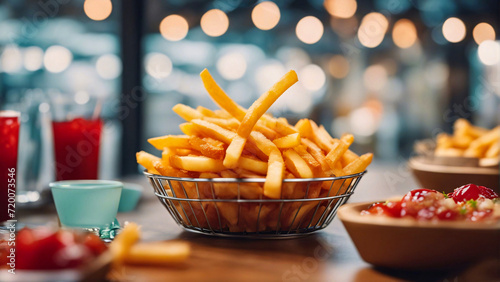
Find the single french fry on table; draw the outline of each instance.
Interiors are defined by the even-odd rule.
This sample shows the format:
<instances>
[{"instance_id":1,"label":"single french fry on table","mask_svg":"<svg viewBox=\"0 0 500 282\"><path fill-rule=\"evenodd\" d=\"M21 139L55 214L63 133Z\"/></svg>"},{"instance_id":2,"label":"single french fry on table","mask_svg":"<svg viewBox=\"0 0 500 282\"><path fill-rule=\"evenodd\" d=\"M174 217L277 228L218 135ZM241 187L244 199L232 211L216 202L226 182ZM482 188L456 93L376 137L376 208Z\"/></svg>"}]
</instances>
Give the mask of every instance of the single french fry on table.
<instances>
[{"instance_id":1,"label":"single french fry on table","mask_svg":"<svg viewBox=\"0 0 500 282\"><path fill-rule=\"evenodd\" d=\"M113 265L118 266L122 264L125 260L131 247L139 240L141 235L140 228L137 224L133 223L128 223L119 234L115 237L113 241L109 247L111 253L113 257Z\"/></svg>"},{"instance_id":2,"label":"single french fry on table","mask_svg":"<svg viewBox=\"0 0 500 282\"><path fill-rule=\"evenodd\" d=\"M186 261L190 255L191 251L189 243L178 241L163 241L165 242L139 243L131 246L125 258L125 262L128 264L141 265L163 265L176 264Z\"/></svg>"}]
</instances>

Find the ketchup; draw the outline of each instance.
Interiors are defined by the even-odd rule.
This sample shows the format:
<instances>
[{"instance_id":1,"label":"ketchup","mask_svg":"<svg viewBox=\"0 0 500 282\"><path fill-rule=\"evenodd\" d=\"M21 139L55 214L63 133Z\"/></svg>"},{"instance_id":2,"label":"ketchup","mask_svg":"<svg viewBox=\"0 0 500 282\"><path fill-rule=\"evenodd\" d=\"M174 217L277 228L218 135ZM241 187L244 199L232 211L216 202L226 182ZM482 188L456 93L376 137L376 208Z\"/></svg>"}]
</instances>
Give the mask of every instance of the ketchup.
<instances>
[{"instance_id":1,"label":"ketchup","mask_svg":"<svg viewBox=\"0 0 500 282\"><path fill-rule=\"evenodd\" d=\"M489 199L499 198L499 195L489 188L483 186L479 186L474 184L467 184L455 189L454 192L450 193L448 196L453 199L457 202L460 202L470 200L476 200L481 197Z\"/></svg>"},{"instance_id":2,"label":"ketchup","mask_svg":"<svg viewBox=\"0 0 500 282\"><path fill-rule=\"evenodd\" d=\"M389 201L385 203L376 203L372 205L366 210L362 211L360 214L383 215L395 218L410 217L421 220L430 220L434 219L443 220L452 220L463 219L471 221L479 221L489 217L493 214L493 208L483 208L480 211L477 207L479 202L490 201L488 205L493 206L491 200L500 197L491 189L486 187L473 184L469 184L455 189L453 193L446 195L435 190L427 189L416 189L409 192L399 201Z\"/></svg>"},{"instance_id":3,"label":"ketchup","mask_svg":"<svg viewBox=\"0 0 500 282\"><path fill-rule=\"evenodd\" d=\"M24 228L17 233L16 240L16 268L20 269L41 270L52 270L59 269L76 268L98 256L107 250L107 246L100 238L93 234L81 234L66 230L53 231L43 227L34 229ZM3 252L1 248L2 244L0 241L0 262L6 259L7 253Z\"/></svg>"}]
</instances>

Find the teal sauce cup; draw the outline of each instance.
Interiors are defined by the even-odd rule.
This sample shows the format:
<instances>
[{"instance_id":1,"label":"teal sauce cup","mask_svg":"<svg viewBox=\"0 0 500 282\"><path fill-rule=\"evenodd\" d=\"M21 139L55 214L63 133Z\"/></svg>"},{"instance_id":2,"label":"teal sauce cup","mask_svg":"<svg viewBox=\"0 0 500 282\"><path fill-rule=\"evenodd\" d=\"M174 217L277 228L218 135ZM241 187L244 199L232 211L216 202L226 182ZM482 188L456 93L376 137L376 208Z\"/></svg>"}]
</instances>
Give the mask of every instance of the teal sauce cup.
<instances>
[{"instance_id":1,"label":"teal sauce cup","mask_svg":"<svg viewBox=\"0 0 500 282\"><path fill-rule=\"evenodd\" d=\"M80 228L95 228L102 229L107 227L114 222L117 214L121 194L123 187L122 182L102 180L76 180L74 181L62 181L54 182L50 184L54 201L61 225L65 227Z\"/></svg>"},{"instance_id":2,"label":"teal sauce cup","mask_svg":"<svg viewBox=\"0 0 500 282\"><path fill-rule=\"evenodd\" d=\"M123 188L118 209L118 212L129 212L135 209L136 206L142 194L143 188L142 186L136 184L130 183L123 183Z\"/></svg>"}]
</instances>

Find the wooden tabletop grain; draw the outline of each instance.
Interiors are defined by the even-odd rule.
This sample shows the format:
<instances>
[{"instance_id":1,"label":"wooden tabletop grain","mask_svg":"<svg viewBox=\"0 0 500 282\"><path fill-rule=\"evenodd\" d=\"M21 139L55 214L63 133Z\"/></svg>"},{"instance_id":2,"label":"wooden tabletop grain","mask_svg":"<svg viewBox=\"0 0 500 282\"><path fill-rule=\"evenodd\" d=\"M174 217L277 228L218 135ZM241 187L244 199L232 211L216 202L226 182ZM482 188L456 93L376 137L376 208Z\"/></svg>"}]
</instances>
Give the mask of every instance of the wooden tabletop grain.
<instances>
[{"instance_id":1,"label":"wooden tabletop grain","mask_svg":"<svg viewBox=\"0 0 500 282\"><path fill-rule=\"evenodd\" d=\"M288 281L292 282L307 281L403 281L407 280L438 281L466 281L472 277L477 280L477 273L484 274L489 267L497 267L489 262L467 268L437 271L410 272L399 270L374 268L362 260L340 221L336 218L327 228L312 235L296 239L276 240L236 239L219 238L185 232L177 225L154 195L145 178L141 176L124 180L139 183L145 188L140 204L135 211L128 213L119 213L118 218L121 223L128 221L136 222L142 226L144 241L180 240L189 242L192 247L192 255L185 264L165 267L126 266L120 273L114 273L113 277L122 281ZM418 187L403 162L399 165L377 163L372 165L368 173L359 184L349 202L374 201L381 200L391 196L405 194L407 191ZM18 211L20 222L33 225L58 222L54 207L49 207L42 210L32 211Z\"/></svg>"}]
</instances>

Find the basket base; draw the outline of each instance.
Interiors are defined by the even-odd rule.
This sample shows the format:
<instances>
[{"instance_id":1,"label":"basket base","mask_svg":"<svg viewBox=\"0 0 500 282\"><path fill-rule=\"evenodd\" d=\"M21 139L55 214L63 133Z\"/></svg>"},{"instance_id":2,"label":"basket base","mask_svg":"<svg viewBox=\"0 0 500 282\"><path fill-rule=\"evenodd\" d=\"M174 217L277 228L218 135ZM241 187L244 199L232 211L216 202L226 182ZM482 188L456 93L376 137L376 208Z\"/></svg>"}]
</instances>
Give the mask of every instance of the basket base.
<instances>
[{"instance_id":1,"label":"basket base","mask_svg":"<svg viewBox=\"0 0 500 282\"><path fill-rule=\"evenodd\" d=\"M319 228L306 231L302 233L289 233L285 231L277 232L279 233L273 232L248 232L236 233L226 232L226 233L218 231L210 232L212 231L203 231L189 228L179 225L186 231L192 233L200 234L208 236L217 237L228 238L251 239L255 239L260 240L258 239L280 240L293 239L305 237L311 235L324 228Z\"/></svg>"}]
</instances>

